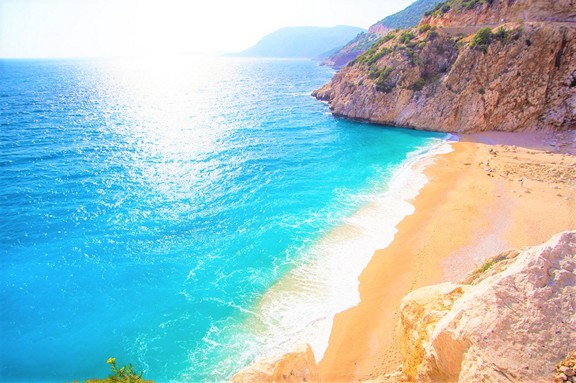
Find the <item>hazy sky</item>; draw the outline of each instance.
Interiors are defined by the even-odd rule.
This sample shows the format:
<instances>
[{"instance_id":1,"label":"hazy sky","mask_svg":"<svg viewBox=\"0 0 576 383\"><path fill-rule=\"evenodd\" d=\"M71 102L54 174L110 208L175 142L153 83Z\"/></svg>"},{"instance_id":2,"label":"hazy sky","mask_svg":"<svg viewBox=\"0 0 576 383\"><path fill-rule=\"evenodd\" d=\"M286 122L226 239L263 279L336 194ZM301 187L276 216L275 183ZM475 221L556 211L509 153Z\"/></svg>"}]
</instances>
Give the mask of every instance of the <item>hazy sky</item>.
<instances>
[{"instance_id":1,"label":"hazy sky","mask_svg":"<svg viewBox=\"0 0 576 383\"><path fill-rule=\"evenodd\" d=\"M375 22L406 7L415 0L0 0L0 57L44 57L158 54L190 52L213 53L223 51L240 51L253 45L263 36L285 26L320 26L351 25L367 28Z\"/></svg>"}]
</instances>

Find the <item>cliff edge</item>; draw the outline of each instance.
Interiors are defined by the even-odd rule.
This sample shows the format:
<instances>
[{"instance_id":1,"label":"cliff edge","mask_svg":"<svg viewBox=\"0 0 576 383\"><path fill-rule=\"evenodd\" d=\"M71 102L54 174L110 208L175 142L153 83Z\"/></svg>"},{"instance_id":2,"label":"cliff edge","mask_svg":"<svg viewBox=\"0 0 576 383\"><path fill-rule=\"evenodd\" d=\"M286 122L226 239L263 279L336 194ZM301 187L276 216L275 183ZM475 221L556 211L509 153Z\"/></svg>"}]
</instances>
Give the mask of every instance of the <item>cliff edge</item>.
<instances>
[{"instance_id":1,"label":"cliff edge","mask_svg":"<svg viewBox=\"0 0 576 383\"><path fill-rule=\"evenodd\" d=\"M382 124L428 130L467 133L485 131L567 130L576 128L576 25L574 0L553 1L535 0L516 1L492 0L453 0L440 4L415 28L388 34L335 75L329 83L313 93L318 99L328 101L334 115Z\"/></svg>"}]
</instances>

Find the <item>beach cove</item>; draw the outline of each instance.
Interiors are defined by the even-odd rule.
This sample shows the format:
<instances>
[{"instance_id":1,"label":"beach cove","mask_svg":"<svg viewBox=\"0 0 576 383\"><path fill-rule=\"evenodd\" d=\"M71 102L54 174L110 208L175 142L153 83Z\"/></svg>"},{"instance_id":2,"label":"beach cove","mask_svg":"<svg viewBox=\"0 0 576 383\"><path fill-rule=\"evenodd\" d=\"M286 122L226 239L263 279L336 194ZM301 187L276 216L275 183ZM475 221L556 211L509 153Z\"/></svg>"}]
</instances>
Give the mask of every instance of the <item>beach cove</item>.
<instances>
[{"instance_id":1,"label":"beach cove","mask_svg":"<svg viewBox=\"0 0 576 383\"><path fill-rule=\"evenodd\" d=\"M481 134L462 137L462 142L452 143L454 152L437 156L436 162L425 170L429 180L414 201L415 213L405 218L398 226L398 232L390 246L376 251L370 263L360 277L360 292L362 301L359 305L336 316L329 346L324 358L319 364L320 375L327 381L346 381L367 380L380 374L394 371L400 363L399 348L394 335L400 301L410 291L420 287L444 281L458 281L481 264L484 259L505 250L539 244L558 232L576 228L576 172L575 142L573 131L560 139L534 134ZM558 152L552 152L551 141L563 148Z\"/></svg>"},{"instance_id":2,"label":"beach cove","mask_svg":"<svg viewBox=\"0 0 576 383\"><path fill-rule=\"evenodd\" d=\"M368 265L359 277L359 290L361 303L335 316L328 347L318 363L319 378L325 382L370 381L396 371L401 363L397 330L400 302L406 294L421 287L448 281L457 282L482 264L484 260L506 250L539 244L555 233L576 228L576 173L576 144L574 132L559 133L485 133L461 136L459 141L450 143L452 152L434 155L434 162L424 169L428 181L411 202L415 208L414 213L405 217L397 226L397 232L389 246L376 250Z\"/></svg>"}]
</instances>

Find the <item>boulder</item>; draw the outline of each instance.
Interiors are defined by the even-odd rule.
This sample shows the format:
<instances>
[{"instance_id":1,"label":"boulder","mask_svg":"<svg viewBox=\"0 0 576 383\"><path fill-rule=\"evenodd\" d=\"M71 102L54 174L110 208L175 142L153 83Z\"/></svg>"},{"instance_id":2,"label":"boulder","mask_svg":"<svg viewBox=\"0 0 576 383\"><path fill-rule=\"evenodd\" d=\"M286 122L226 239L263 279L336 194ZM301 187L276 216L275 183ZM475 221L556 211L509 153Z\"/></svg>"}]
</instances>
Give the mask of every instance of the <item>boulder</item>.
<instances>
[{"instance_id":1,"label":"boulder","mask_svg":"<svg viewBox=\"0 0 576 383\"><path fill-rule=\"evenodd\" d=\"M544 244L521 251L504 271L491 275L472 286L463 286L447 284L422 288L411 293L403 299L400 330L403 341L403 371L410 378L417 381L434 382L465 382L476 381L499 382L526 382L551 381L557 363L573 350L576 342L576 231L558 234Z\"/></svg>"},{"instance_id":2,"label":"boulder","mask_svg":"<svg viewBox=\"0 0 576 383\"><path fill-rule=\"evenodd\" d=\"M285 354L279 357L274 357L262 359L258 361L237 373L232 379L230 383L272 383L280 382L295 383L306 382L315 383L320 382L314 355L309 345L305 344L297 347L293 352Z\"/></svg>"}]
</instances>

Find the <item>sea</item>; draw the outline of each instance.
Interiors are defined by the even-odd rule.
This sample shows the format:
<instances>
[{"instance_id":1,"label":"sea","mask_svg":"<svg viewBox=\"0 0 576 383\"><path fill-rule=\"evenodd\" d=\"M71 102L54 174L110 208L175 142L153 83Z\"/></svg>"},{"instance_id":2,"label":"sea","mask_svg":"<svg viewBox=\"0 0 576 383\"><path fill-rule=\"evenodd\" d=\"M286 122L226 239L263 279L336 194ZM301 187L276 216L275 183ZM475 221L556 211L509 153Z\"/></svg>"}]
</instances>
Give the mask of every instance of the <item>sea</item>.
<instances>
[{"instance_id":1,"label":"sea","mask_svg":"<svg viewBox=\"0 0 576 383\"><path fill-rule=\"evenodd\" d=\"M158 382L222 382L256 359L292 351L297 344L309 343L319 361L327 346L334 314L358 304L358 278L376 249L385 247L392 239L401 219L415 210L409 202L427 181L423 172L434 154L448 150L447 135L363 123L332 117L328 105L313 98L311 92L330 80L335 71L314 61L183 56L159 58L0 60L0 382L69 382L108 376L111 367L105 363L111 357Z\"/></svg>"}]
</instances>

